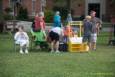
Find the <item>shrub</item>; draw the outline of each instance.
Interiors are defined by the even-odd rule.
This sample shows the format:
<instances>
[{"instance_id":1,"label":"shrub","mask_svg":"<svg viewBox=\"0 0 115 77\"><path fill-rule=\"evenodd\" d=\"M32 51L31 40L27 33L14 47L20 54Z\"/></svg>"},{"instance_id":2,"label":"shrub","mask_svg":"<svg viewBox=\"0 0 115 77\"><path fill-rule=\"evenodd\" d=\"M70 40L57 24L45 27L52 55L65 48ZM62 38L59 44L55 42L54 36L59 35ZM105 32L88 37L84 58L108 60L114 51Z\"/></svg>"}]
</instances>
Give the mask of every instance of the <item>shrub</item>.
<instances>
[{"instance_id":1,"label":"shrub","mask_svg":"<svg viewBox=\"0 0 115 77\"><path fill-rule=\"evenodd\" d=\"M10 12L14 11L9 7L5 8L4 11L8 14L10 14Z\"/></svg>"},{"instance_id":2,"label":"shrub","mask_svg":"<svg viewBox=\"0 0 115 77\"><path fill-rule=\"evenodd\" d=\"M12 20L13 18L13 16L9 14L4 14L4 20Z\"/></svg>"},{"instance_id":3,"label":"shrub","mask_svg":"<svg viewBox=\"0 0 115 77\"><path fill-rule=\"evenodd\" d=\"M5 13L3 15L4 20L12 20L13 16L10 14L12 11L12 9L8 7L4 9Z\"/></svg>"},{"instance_id":4,"label":"shrub","mask_svg":"<svg viewBox=\"0 0 115 77\"><path fill-rule=\"evenodd\" d=\"M45 12L45 20L48 24L49 23L53 22L53 18L54 14L53 11L47 10Z\"/></svg>"},{"instance_id":5,"label":"shrub","mask_svg":"<svg viewBox=\"0 0 115 77\"><path fill-rule=\"evenodd\" d=\"M20 7L18 15L17 14L17 19L20 20L27 20L28 18L28 12L26 8Z\"/></svg>"},{"instance_id":6,"label":"shrub","mask_svg":"<svg viewBox=\"0 0 115 77\"><path fill-rule=\"evenodd\" d=\"M4 19L3 13L0 12L0 21L3 21Z\"/></svg>"},{"instance_id":7,"label":"shrub","mask_svg":"<svg viewBox=\"0 0 115 77\"><path fill-rule=\"evenodd\" d=\"M53 9L53 11L59 11L62 18L62 20L66 20L67 15L68 13L68 9L65 7L59 7L55 6Z\"/></svg>"}]
</instances>

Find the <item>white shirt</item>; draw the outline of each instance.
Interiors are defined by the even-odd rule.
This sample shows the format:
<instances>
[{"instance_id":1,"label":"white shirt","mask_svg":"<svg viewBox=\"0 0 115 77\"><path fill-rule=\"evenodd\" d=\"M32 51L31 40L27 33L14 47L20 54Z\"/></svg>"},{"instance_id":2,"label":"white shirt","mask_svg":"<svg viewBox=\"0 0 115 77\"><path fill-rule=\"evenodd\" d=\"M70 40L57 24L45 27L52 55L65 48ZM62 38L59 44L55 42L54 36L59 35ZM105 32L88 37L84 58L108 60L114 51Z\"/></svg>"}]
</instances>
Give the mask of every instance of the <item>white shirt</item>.
<instances>
[{"instance_id":1,"label":"white shirt","mask_svg":"<svg viewBox=\"0 0 115 77\"><path fill-rule=\"evenodd\" d=\"M62 29L59 27L54 27L50 30L60 35L63 35L63 29Z\"/></svg>"},{"instance_id":2,"label":"white shirt","mask_svg":"<svg viewBox=\"0 0 115 77\"><path fill-rule=\"evenodd\" d=\"M14 38L16 41L23 40L29 40L29 38L26 32L17 32L14 37Z\"/></svg>"}]
</instances>

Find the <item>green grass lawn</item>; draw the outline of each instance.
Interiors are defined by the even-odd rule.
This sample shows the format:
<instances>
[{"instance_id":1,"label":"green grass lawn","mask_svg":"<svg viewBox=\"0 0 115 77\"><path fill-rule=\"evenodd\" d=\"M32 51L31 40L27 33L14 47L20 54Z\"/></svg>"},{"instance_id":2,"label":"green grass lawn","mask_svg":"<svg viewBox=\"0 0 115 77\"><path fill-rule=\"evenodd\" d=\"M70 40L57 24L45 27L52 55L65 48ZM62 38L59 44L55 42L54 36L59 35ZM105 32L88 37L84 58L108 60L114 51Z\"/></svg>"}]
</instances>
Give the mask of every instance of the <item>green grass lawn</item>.
<instances>
[{"instance_id":1,"label":"green grass lawn","mask_svg":"<svg viewBox=\"0 0 115 77\"><path fill-rule=\"evenodd\" d=\"M10 39L11 38L7 39L7 35L0 35L0 77L115 77L115 47L106 45L108 40L104 33L102 36L104 37L99 37L98 42L98 46L96 51L91 51L87 53L72 53L66 52L55 54L57 53L51 53L43 51L36 51L32 50L28 55L26 54L22 55L17 51L18 52L14 52L12 40Z\"/></svg>"}]
</instances>

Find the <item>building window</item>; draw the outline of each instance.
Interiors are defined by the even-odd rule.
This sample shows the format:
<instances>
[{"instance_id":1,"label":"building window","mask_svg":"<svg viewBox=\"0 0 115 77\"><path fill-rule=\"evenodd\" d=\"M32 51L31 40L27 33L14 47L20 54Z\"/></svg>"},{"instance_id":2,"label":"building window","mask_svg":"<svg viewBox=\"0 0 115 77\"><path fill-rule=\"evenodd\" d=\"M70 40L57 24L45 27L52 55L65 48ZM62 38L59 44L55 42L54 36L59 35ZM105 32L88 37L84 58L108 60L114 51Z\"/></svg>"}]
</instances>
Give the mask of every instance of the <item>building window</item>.
<instances>
[{"instance_id":1,"label":"building window","mask_svg":"<svg viewBox=\"0 0 115 77\"><path fill-rule=\"evenodd\" d=\"M22 2L22 0L9 0L9 7L12 8L18 3L21 4Z\"/></svg>"},{"instance_id":2,"label":"building window","mask_svg":"<svg viewBox=\"0 0 115 77\"><path fill-rule=\"evenodd\" d=\"M35 3L36 5L36 0L32 0L32 16L35 16L35 5L36 7Z\"/></svg>"},{"instance_id":3,"label":"building window","mask_svg":"<svg viewBox=\"0 0 115 77\"><path fill-rule=\"evenodd\" d=\"M46 6L46 0L41 0L40 5L41 3L41 11L44 11L44 7Z\"/></svg>"}]
</instances>

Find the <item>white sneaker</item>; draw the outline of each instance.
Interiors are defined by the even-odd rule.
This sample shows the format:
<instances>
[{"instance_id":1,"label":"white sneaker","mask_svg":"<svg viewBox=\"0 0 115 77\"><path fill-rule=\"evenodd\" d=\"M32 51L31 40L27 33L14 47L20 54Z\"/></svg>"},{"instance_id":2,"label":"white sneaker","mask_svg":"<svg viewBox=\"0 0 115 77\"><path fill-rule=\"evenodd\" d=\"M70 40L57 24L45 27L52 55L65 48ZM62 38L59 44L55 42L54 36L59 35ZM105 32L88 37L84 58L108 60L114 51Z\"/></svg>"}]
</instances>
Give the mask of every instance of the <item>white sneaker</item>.
<instances>
[{"instance_id":1,"label":"white sneaker","mask_svg":"<svg viewBox=\"0 0 115 77\"><path fill-rule=\"evenodd\" d=\"M28 54L28 50L26 48L25 53Z\"/></svg>"},{"instance_id":2,"label":"white sneaker","mask_svg":"<svg viewBox=\"0 0 115 77\"><path fill-rule=\"evenodd\" d=\"M60 53L61 52L57 50L56 53Z\"/></svg>"},{"instance_id":3,"label":"white sneaker","mask_svg":"<svg viewBox=\"0 0 115 77\"><path fill-rule=\"evenodd\" d=\"M20 54L24 54L25 53L21 50L20 49Z\"/></svg>"},{"instance_id":4,"label":"white sneaker","mask_svg":"<svg viewBox=\"0 0 115 77\"><path fill-rule=\"evenodd\" d=\"M52 53L55 51L53 50L49 51Z\"/></svg>"}]
</instances>

